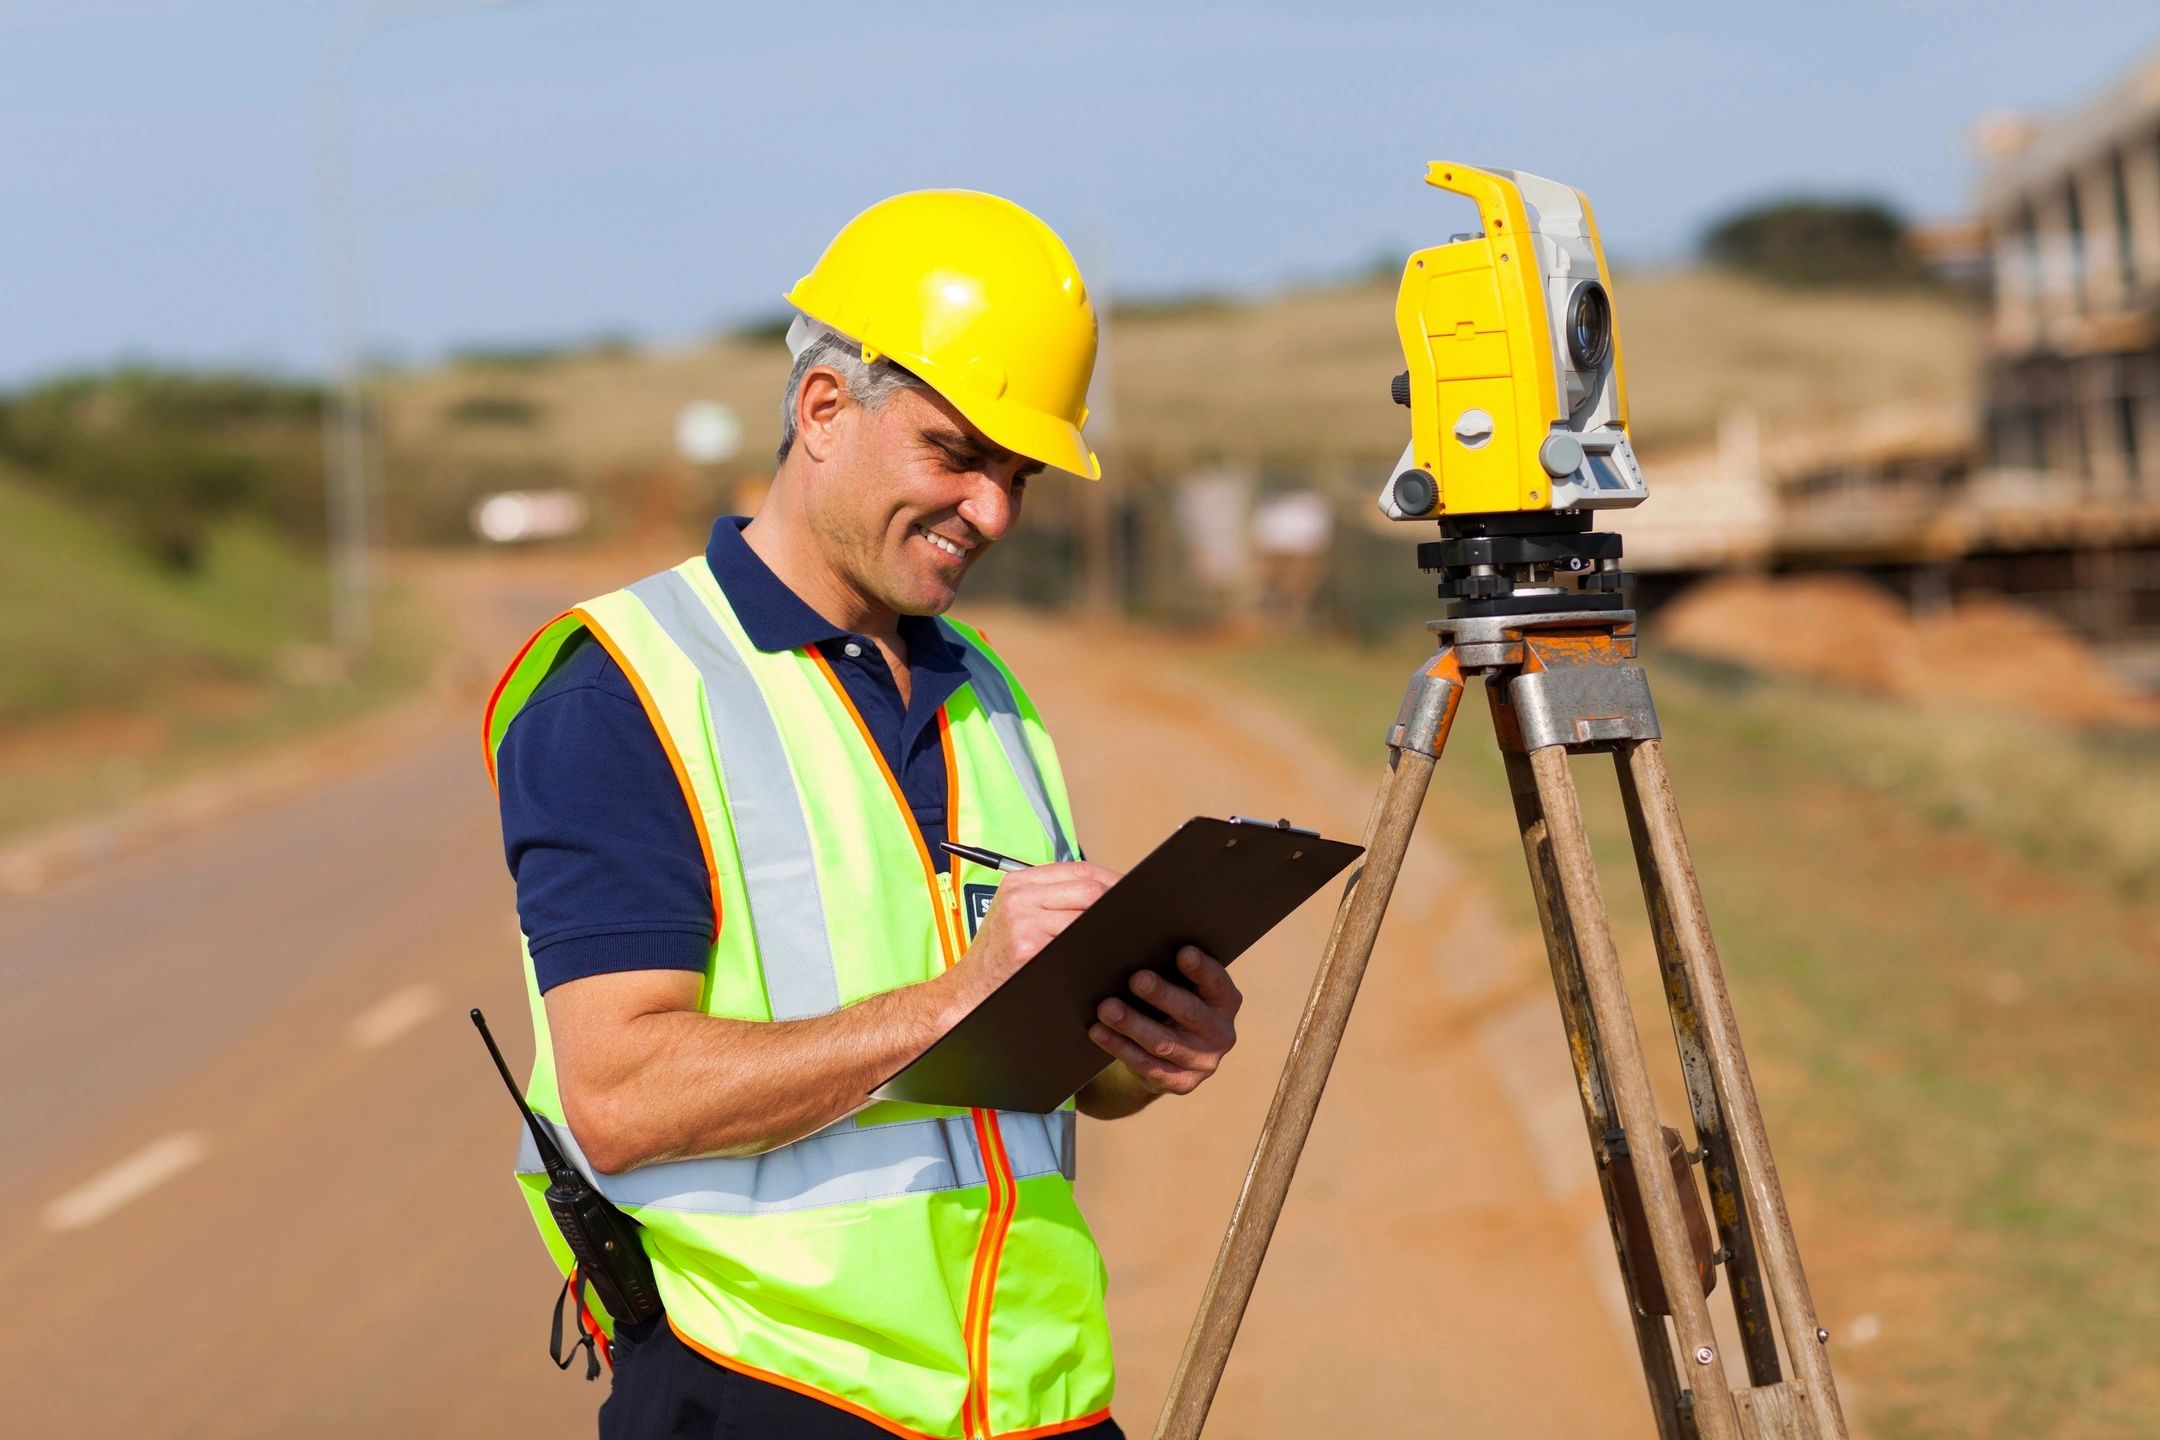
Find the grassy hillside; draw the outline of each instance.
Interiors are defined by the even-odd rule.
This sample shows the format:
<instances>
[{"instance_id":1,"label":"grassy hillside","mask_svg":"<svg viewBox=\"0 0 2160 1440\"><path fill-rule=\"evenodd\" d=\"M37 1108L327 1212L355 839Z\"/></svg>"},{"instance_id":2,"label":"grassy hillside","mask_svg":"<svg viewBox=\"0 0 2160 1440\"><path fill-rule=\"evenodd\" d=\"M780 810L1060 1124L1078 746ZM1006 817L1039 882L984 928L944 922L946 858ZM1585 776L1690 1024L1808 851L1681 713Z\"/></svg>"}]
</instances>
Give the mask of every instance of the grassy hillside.
<instances>
[{"instance_id":1,"label":"grassy hillside","mask_svg":"<svg viewBox=\"0 0 2160 1440\"><path fill-rule=\"evenodd\" d=\"M0 836L119 798L145 785L346 714L404 689L419 673L421 657L405 629L395 623L382 650L359 676L340 676L319 647L325 630L326 586L319 561L274 536L259 520L231 518L208 527L195 569L179 572L156 560L143 543L0 470Z\"/></svg>"},{"instance_id":2,"label":"grassy hillside","mask_svg":"<svg viewBox=\"0 0 2160 1440\"><path fill-rule=\"evenodd\" d=\"M1388 398L1388 380L1403 366L1392 323L1393 281L1297 293L1246 303L1210 302L1118 312L1107 322L1092 431L1115 465L1176 465L1215 454L1295 464L1389 461L1399 452L1405 420ZM1972 391L1977 320L1960 300L1928 291L1788 291L1732 275L1684 271L1621 275L1614 286L1636 431L1646 450L1703 442L1727 407L1753 407L1771 431L1787 423L1817 423L1890 399L1960 399ZM603 349L553 358L457 365L387 381L389 441L415 501L522 483L574 483L598 489L670 460L675 415L690 398L714 397L735 407L746 428L742 469L759 470L777 439L777 401L788 360L777 340L744 338L668 350Z\"/></svg>"},{"instance_id":3,"label":"grassy hillside","mask_svg":"<svg viewBox=\"0 0 2160 1440\"><path fill-rule=\"evenodd\" d=\"M138 546L56 499L0 474L0 723L20 725L86 706L140 708L179 687L260 681L272 675L282 649L322 634L324 598L319 566L294 554L258 525L236 521L215 529L200 569L181 574L156 563Z\"/></svg>"}]
</instances>

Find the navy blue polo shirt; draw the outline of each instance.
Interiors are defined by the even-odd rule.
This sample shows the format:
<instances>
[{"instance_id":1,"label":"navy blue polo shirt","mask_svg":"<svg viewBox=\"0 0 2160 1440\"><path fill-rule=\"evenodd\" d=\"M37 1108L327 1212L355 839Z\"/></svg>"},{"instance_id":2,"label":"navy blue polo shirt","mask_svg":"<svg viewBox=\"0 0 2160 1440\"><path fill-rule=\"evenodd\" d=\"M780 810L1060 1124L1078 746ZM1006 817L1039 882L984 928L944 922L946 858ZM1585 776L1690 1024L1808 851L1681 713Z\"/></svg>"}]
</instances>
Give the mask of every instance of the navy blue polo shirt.
<instances>
[{"instance_id":1,"label":"navy blue polo shirt","mask_svg":"<svg viewBox=\"0 0 2160 1440\"><path fill-rule=\"evenodd\" d=\"M606 650L587 635L567 649L510 724L497 751L500 810L507 858L541 990L587 975L646 969L703 970L712 936L712 904L704 860L683 790L628 679ZM946 769L935 714L966 679L962 656L932 618L903 616L898 624L912 676L906 703L877 645L824 619L780 580L742 538L745 517L722 517L713 529L706 560L753 644L767 652L815 648L839 678L902 789L932 855L946 835Z\"/></svg>"}]
</instances>

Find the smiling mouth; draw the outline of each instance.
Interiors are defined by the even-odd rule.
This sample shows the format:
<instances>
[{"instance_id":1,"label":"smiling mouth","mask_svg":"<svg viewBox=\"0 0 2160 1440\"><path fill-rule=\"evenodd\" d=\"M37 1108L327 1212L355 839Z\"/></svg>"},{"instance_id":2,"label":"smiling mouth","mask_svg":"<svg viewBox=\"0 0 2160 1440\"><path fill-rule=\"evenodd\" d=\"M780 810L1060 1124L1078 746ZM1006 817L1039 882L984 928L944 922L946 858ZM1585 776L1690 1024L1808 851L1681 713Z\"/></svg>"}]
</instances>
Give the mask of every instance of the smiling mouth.
<instances>
[{"instance_id":1,"label":"smiling mouth","mask_svg":"<svg viewBox=\"0 0 2160 1440\"><path fill-rule=\"evenodd\" d=\"M966 559L970 553L971 547L966 547L918 524L914 531L921 537L944 554L956 559Z\"/></svg>"}]
</instances>

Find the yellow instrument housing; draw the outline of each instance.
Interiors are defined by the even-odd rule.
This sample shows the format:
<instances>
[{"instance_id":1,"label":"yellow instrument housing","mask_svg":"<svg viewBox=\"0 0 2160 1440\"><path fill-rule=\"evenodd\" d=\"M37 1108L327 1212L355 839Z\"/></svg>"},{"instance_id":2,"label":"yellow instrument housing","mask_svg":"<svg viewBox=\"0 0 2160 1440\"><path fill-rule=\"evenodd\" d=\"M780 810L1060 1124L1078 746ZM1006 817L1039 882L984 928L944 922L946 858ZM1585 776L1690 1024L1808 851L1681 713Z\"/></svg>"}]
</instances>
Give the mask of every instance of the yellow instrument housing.
<instances>
[{"instance_id":1,"label":"yellow instrument housing","mask_svg":"<svg viewBox=\"0 0 2160 1440\"><path fill-rule=\"evenodd\" d=\"M1538 177L1448 162L1431 162L1425 183L1468 199L1477 207L1482 233L1418 251L1407 260L1394 313L1408 369L1411 439L1401 469L1423 469L1438 486L1438 504L1414 518L1634 504L1644 496L1628 440L1617 326L1610 327L1609 361L1591 372L1573 364L1557 311L1572 286L1594 278L1610 299L1609 274L1586 197ZM1558 434L1613 460L1610 469L1555 476L1540 450ZM1539 215L1539 202L1557 218Z\"/></svg>"}]
</instances>

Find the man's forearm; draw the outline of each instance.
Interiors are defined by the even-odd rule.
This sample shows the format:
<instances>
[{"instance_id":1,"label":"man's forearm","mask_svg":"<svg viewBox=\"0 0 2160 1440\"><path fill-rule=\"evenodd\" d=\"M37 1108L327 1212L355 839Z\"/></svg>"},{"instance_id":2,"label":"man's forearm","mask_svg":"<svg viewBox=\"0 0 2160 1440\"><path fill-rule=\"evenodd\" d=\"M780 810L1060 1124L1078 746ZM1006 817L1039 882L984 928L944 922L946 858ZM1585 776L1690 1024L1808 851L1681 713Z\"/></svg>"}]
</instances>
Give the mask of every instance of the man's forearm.
<instances>
[{"instance_id":1,"label":"man's forearm","mask_svg":"<svg viewBox=\"0 0 2160 1440\"><path fill-rule=\"evenodd\" d=\"M608 1046L616 1062L564 1089L566 1118L593 1165L610 1174L659 1161L705 1156L754 1154L799 1139L862 1107L870 1090L935 1041L970 1004L966 975L950 972L931 981L876 995L832 1014L803 1020L759 1022L726 1019L680 1009L660 1009L625 1019Z\"/></svg>"}]
</instances>

